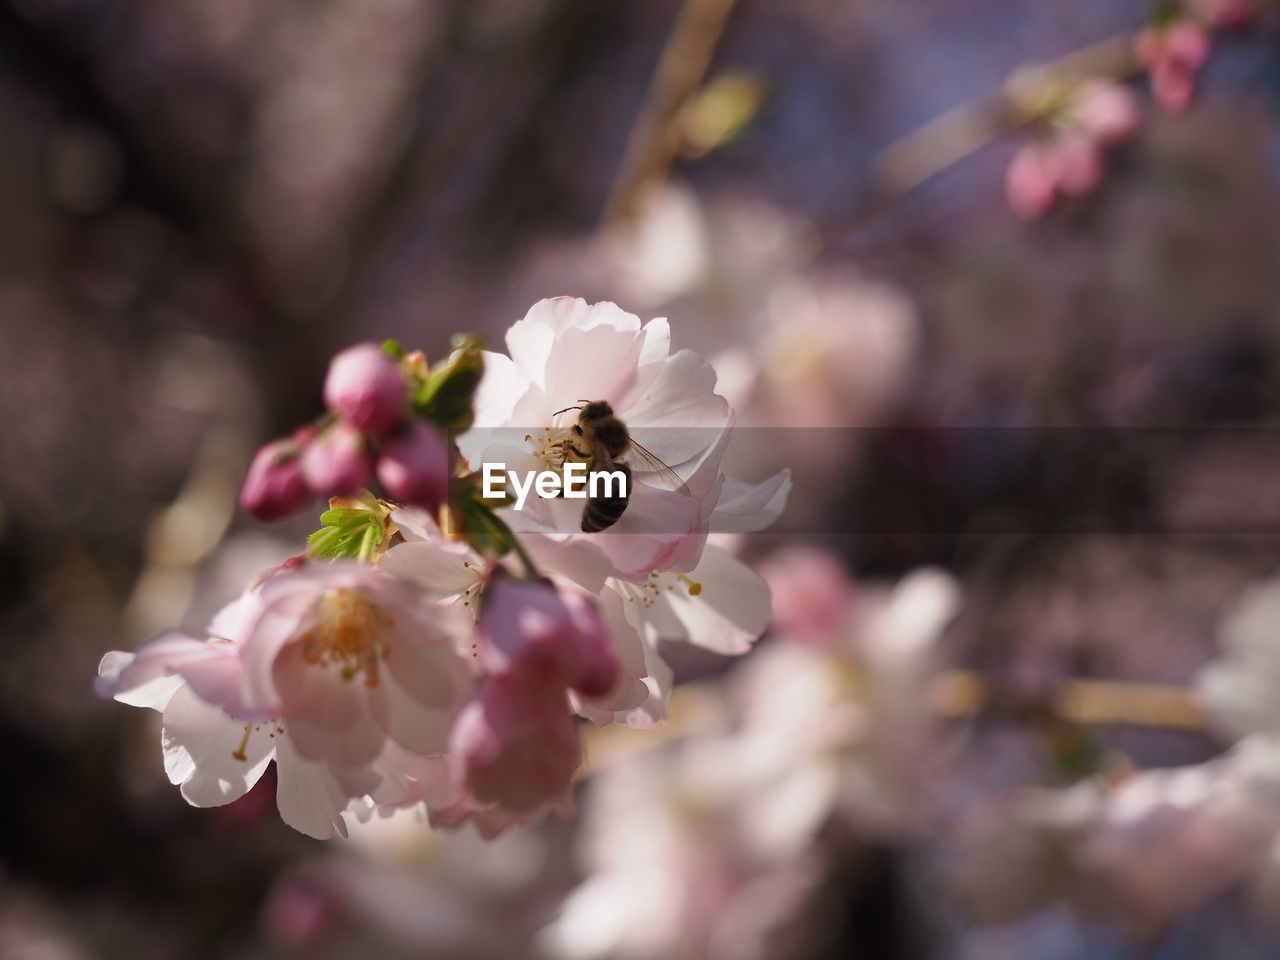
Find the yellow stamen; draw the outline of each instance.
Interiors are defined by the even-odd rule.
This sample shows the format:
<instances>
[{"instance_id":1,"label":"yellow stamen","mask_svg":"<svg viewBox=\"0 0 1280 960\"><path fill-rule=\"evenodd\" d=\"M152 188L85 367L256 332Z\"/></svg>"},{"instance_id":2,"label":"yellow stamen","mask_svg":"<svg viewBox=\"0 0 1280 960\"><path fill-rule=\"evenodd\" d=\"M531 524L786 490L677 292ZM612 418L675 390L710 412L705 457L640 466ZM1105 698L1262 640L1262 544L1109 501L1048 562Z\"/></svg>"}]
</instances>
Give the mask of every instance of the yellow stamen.
<instances>
[{"instance_id":1,"label":"yellow stamen","mask_svg":"<svg viewBox=\"0 0 1280 960\"><path fill-rule=\"evenodd\" d=\"M362 674L367 687L378 687L381 661L387 659L390 650L381 632L394 625L394 620L359 594L349 589L337 589L326 594L319 603L311 627L299 637L305 663L322 667L337 666L342 680L349 681Z\"/></svg>"},{"instance_id":2,"label":"yellow stamen","mask_svg":"<svg viewBox=\"0 0 1280 960\"><path fill-rule=\"evenodd\" d=\"M237 750L233 751L232 756L235 759L242 762L247 762L247 747L251 732L251 725L246 725L244 731L242 740Z\"/></svg>"}]
</instances>

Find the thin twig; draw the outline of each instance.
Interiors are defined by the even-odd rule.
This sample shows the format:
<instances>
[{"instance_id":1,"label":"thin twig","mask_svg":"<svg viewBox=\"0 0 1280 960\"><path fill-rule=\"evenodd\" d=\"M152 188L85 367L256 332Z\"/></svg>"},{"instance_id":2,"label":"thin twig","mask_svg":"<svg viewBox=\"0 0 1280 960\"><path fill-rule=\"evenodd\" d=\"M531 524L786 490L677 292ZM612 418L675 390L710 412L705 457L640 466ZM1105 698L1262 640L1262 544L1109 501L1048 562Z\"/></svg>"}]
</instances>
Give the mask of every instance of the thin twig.
<instances>
[{"instance_id":1,"label":"thin twig","mask_svg":"<svg viewBox=\"0 0 1280 960\"><path fill-rule=\"evenodd\" d=\"M736 0L685 0L662 52L644 103L630 134L621 165L605 210L605 222L633 217L644 189L665 178L680 145L680 131L676 118L680 110L696 92L706 74Z\"/></svg>"}]
</instances>

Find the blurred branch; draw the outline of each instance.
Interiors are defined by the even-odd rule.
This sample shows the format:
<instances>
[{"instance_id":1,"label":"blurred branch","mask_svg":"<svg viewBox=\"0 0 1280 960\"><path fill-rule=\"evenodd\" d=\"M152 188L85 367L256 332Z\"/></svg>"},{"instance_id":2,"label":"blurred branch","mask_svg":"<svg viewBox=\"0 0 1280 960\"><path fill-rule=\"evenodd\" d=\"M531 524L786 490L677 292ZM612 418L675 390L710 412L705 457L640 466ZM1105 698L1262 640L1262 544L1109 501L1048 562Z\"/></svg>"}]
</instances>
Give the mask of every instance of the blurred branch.
<instances>
[{"instance_id":1,"label":"blurred branch","mask_svg":"<svg viewBox=\"0 0 1280 960\"><path fill-rule=\"evenodd\" d=\"M1051 717L1074 724L1093 726L1128 726L1179 732L1200 733L1207 727L1204 708L1190 689L1179 686L1121 681L1067 680L1045 700L1007 697L995 691L976 674L968 671L947 671L939 674L931 686L930 699L933 710L943 719L960 720L986 715L1004 716L1012 720ZM578 778L588 778L623 761L684 737L710 732L722 724L724 714L719 697L710 684L688 684L671 691L667 723L648 729L633 729L621 725L585 728L585 761Z\"/></svg>"},{"instance_id":2,"label":"blurred branch","mask_svg":"<svg viewBox=\"0 0 1280 960\"><path fill-rule=\"evenodd\" d=\"M606 223L635 215L638 200L646 187L665 178L680 146L680 129L677 120L680 110L696 92L708 70L715 50L734 6L735 0L685 0L661 55L642 108L629 136L621 166L605 211Z\"/></svg>"},{"instance_id":3,"label":"blurred branch","mask_svg":"<svg viewBox=\"0 0 1280 960\"><path fill-rule=\"evenodd\" d=\"M1132 53L1133 37L1128 33L1111 36L1053 60L1015 70L1000 91L989 96L961 104L886 147L877 156L871 166L871 194L868 201L851 214L823 225L820 230L824 247L835 243L880 213L890 204L1008 133L1026 125L1030 120L1018 106L1034 99L1035 92L1050 84L1094 78L1124 79L1139 67Z\"/></svg>"}]
</instances>

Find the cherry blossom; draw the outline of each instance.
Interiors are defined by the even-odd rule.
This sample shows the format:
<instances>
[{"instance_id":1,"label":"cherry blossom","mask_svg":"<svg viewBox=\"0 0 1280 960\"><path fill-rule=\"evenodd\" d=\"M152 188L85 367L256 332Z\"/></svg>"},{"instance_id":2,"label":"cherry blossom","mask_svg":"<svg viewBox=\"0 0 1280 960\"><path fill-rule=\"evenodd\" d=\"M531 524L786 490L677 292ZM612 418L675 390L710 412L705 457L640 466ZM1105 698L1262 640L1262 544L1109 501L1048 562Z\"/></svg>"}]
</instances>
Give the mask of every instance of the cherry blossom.
<instances>
[{"instance_id":1,"label":"cherry blossom","mask_svg":"<svg viewBox=\"0 0 1280 960\"><path fill-rule=\"evenodd\" d=\"M642 463L633 464L633 483L628 508L616 525L601 534L579 533L582 503L564 498L533 501L521 511L503 511L512 528L529 536L529 550L594 592L608 574L640 583L654 570L690 570L697 564L724 481L720 467L734 422L728 401L715 392L715 373L707 363L689 350L671 352L669 326L664 318L645 323L611 303L590 304L578 299L562 298L538 302L506 334L509 355L486 353L486 374L476 398L475 429L460 440L461 450L473 464L494 461L520 473L558 468L564 459L560 444L570 437L578 405L585 400L607 400L638 442L675 472L688 489L674 491Z\"/></svg>"},{"instance_id":2,"label":"cherry blossom","mask_svg":"<svg viewBox=\"0 0 1280 960\"><path fill-rule=\"evenodd\" d=\"M325 566L304 565L274 573L223 610L212 622L208 641L174 633L158 637L133 654L114 652L105 655L99 670L98 691L130 704L163 711L166 772L193 806L217 806L237 799L254 784L272 757L277 761L281 818L300 831L321 838L346 831L341 816L350 799L370 794L385 804L415 799L424 789L416 780L434 771L421 760L444 752L454 719L474 687L470 666L456 649L459 637L442 610L425 607L418 595L396 579L360 564L338 562Z\"/></svg>"}]
</instances>

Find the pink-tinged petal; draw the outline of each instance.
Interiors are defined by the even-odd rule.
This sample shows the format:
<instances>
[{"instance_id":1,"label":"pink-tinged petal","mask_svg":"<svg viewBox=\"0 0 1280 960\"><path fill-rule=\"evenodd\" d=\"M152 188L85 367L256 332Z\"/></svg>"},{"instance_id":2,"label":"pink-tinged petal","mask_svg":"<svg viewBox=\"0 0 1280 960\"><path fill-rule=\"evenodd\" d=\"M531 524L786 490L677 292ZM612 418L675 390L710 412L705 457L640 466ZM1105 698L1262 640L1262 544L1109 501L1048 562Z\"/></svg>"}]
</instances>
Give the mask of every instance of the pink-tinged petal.
<instances>
[{"instance_id":1,"label":"pink-tinged petal","mask_svg":"<svg viewBox=\"0 0 1280 960\"><path fill-rule=\"evenodd\" d=\"M587 400L606 400L617 405L628 393L634 384L642 342L639 332L618 330L608 326L598 326L590 329L568 329L560 335L546 364L543 392L553 411Z\"/></svg>"},{"instance_id":2,"label":"pink-tinged petal","mask_svg":"<svg viewBox=\"0 0 1280 960\"><path fill-rule=\"evenodd\" d=\"M627 424L635 440L670 467L677 468L696 458L714 445L731 414L728 402L715 392L716 376L714 369L694 352L683 350L674 354L642 392L618 405L617 412Z\"/></svg>"},{"instance_id":3,"label":"pink-tinged petal","mask_svg":"<svg viewBox=\"0 0 1280 960\"><path fill-rule=\"evenodd\" d=\"M385 732L375 719L379 709L373 706L374 701L385 699L387 695L383 685L369 686L360 675L344 681L336 665L324 667L306 662L301 645L295 644L284 648L276 659L273 672L275 684L281 699L281 715L287 719L291 740L301 757L344 767L357 767L369 764L379 755L385 739Z\"/></svg>"},{"instance_id":4,"label":"pink-tinged petal","mask_svg":"<svg viewBox=\"0 0 1280 960\"><path fill-rule=\"evenodd\" d=\"M546 384L545 376L547 365L558 337L573 329L587 330L602 327L628 333L637 333L640 328L639 319L609 302L590 304L579 298L562 297L540 301L531 307L524 318L509 329L506 338L509 354L521 372L532 383L540 387Z\"/></svg>"},{"instance_id":5,"label":"pink-tinged petal","mask_svg":"<svg viewBox=\"0 0 1280 960\"><path fill-rule=\"evenodd\" d=\"M771 590L762 577L729 553L715 546L707 546L700 564L688 575L701 589L674 590L668 595L677 615L685 625L693 644L727 655L745 653L765 631L771 612Z\"/></svg>"},{"instance_id":6,"label":"pink-tinged petal","mask_svg":"<svg viewBox=\"0 0 1280 960\"><path fill-rule=\"evenodd\" d=\"M348 831L341 815L349 801L337 781L324 765L307 761L299 756L287 735L276 737L277 783L277 802L282 820L294 829L316 839L330 839L336 835L346 837Z\"/></svg>"},{"instance_id":7,"label":"pink-tinged petal","mask_svg":"<svg viewBox=\"0 0 1280 960\"><path fill-rule=\"evenodd\" d=\"M517 404L529 389L529 380L507 355L486 351L483 355L485 367L484 375L474 397L473 405L476 425L482 427L508 423Z\"/></svg>"},{"instance_id":8,"label":"pink-tinged petal","mask_svg":"<svg viewBox=\"0 0 1280 960\"><path fill-rule=\"evenodd\" d=\"M311 579L304 573L298 572L285 577L273 577L259 588L260 607L239 650L244 670L244 700L247 705L268 714L280 714L281 702L273 675L273 665L280 652L297 634L306 618L312 614L318 595L308 588Z\"/></svg>"},{"instance_id":9,"label":"pink-tinged petal","mask_svg":"<svg viewBox=\"0 0 1280 960\"><path fill-rule=\"evenodd\" d=\"M122 651L110 651L100 660L98 676L95 681L95 688L100 696L110 697L128 705L149 708L162 711L174 694L184 683L181 677L164 672L146 672L147 679L142 679L142 673L130 677L129 672L136 658L135 654Z\"/></svg>"},{"instance_id":10,"label":"pink-tinged petal","mask_svg":"<svg viewBox=\"0 0 1280 960\"><path fill-rule=\"evenodd\" d=\"M174 694L164 712L162 739L166 772L171 782L180 786L184 797L192 806L209 807L224 805L241 797L257 782L273 754L276 741L273 724L248 725L227 715L224 711L201 700L186 686Z\"/></svg>"},{"instance_id":11,"label":"pink-tinged petal","mask_svg":"<svg viewBox=\"0 0 1280 960\"><path fill-rule=\"evenodd\" d=\"M710 530L716 533L744 533L761 531L773 524L784 512L792 487L790 469L785 469L761 483L753 485L731 478L726 478L719 497L710 519Z\"/></svg>"},{"instance_id":12,"label":"pink-tinged petal","mask_svg":"<svg viewBox=\"0 0 1280 960\"><path fill-rule=\"evenodd\" d=\"M181 673L184 668L196 663L235 656L234 647L225 644L207 643L177 632L169 632L148 641L133 655L117 651L109 652L101 661L95 688L100 695L131 705L163 709L169 698L182 683Z\"/></svg>"},{"instance_id":13,"label":"pink-tinged petal","mask_svg":"<svg viewBox=\"0 0 1280 960\"><path fill-rule=\"evenodd\" d=\"M371 700L374 714L383 730L397 743L413 754L443 753L447 745L449 732L460 705L470 697L474 681L464 662L445 644L422 643L420 637L407 630L396 635L385 661L380 682L386 686L386 697Z\"/></svg>"},{"instance_id":14,"label":"pink-tinged petal","mask_svg":"<svg viewBox=\"0 0 1280 960\"><path fill-rule=\"evenodd\" d=\"M639 363L642 367L651 364L658 363L667 359L670 353L670 329L668 320L664 318L654 318L642 327L643 344L639 358Z\"/></svg>"},{"instance_id":15,"label":"pink-tinged petal","mask_svg":"<svg viewBox=\"0 0 1280 960\"><path fill-rule=\"evenodd\" d=\"M456 597L479 582L483 573L478 556L462 544L448 544L422 540L407 540L387 551L378 564L379 569L421 589L426 596L444 599Z\"/></svg>"}]
</instances>

